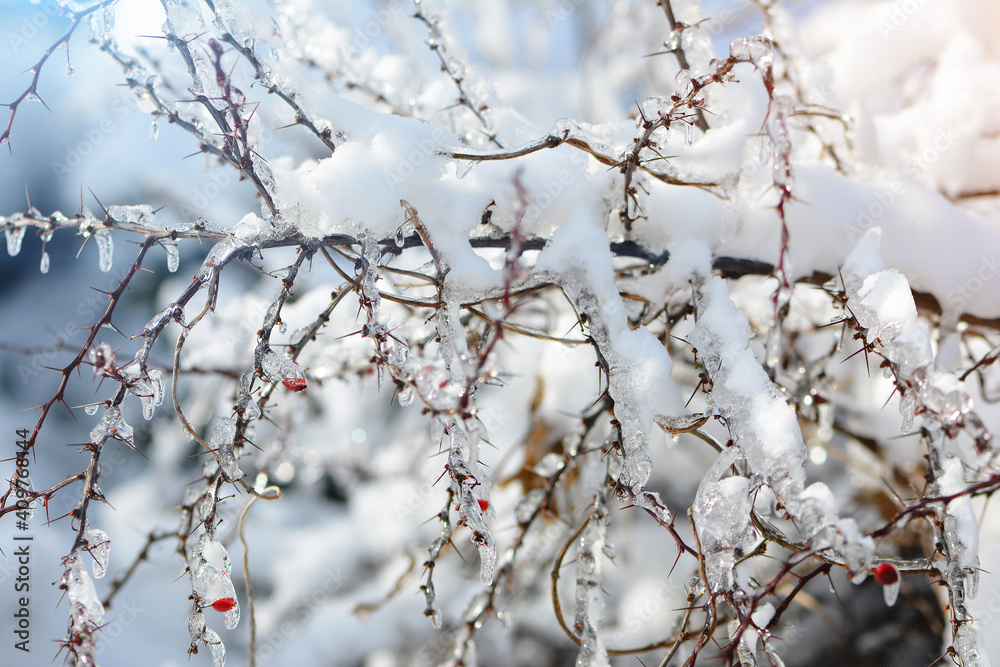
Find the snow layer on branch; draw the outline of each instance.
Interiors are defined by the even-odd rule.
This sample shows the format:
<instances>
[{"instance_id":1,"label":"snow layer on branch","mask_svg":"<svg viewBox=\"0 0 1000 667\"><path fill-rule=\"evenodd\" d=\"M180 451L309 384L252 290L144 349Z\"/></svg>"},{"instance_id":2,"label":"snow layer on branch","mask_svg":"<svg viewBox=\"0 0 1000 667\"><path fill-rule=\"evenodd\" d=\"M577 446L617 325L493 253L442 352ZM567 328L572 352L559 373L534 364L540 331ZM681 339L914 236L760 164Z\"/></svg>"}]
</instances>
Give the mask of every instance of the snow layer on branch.
<instances>
[{"instance_id":1,"label":"snow layer on branch","mask_svg":"<svg viewBox=\"0 0 1000 667\"><path fill-rule=\"evenodd\" d=\"M551 273L589 323L589 335L600 352L608 374L608 393L615 402L614 415L620 426L624 464L620 481L635 494L641 492L652 472L647 443L655 414L679 415L685 413L679 391L670 376L672 362L665 347L646 328L630 329L622 300L615 283L608 237L596 221L582 214L557 231L539 257L536 268Z\"/></svg>"},{"instance_id":2,"label":"snow layer on branch","mask_svg":"<svg viewBox=\"0 0 1000 667\"><path fill-rule=\"evenodd\" d=\"M806 450L793 408L786 403L779 390L770 381L749 346L751 334L746 317L730 300L725 280L712 276L698 287L696 296L698 323L688 338L702 359L713 383L709 400L727 421L730 431L753 473L760 475L782 501L800 531L808 537L811 547L817 549L832 548L844 558L852 575L862 579L873 562L874 542L860 532L854 519L839 518L830 490L820 483L804 488ZM699 494L708 499L722 500L736 508L737 491L712 487L707 475ZM724 534L716 546L721 576L724 572L726 550L739 546L738 534ZM700 276L709 275L706 267L699 272ZM735 510L724 513L728 516L738 514Z\"/></svg>"}]
</instances>

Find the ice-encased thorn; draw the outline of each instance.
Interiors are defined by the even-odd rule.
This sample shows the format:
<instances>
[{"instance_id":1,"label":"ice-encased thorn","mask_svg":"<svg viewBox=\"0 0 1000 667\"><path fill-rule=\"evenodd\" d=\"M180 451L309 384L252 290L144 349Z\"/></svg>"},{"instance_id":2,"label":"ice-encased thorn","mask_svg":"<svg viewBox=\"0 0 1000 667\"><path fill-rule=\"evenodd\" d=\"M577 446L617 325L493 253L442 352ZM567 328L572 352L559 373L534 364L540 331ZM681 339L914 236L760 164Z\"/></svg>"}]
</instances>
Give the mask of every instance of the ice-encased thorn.
<instances>
[{"instance_id":1,"label":"ice-encased thorn","mask_svg":"<svg viewBox=\"0 0 1000 667\"><path fill-rule=\"evenodd\" d=\"M179 267L179 249L175 243L164 243L162 245L167 255L167 267L169 272L173 273L177 271Z\"/></svg>"},{"instance_id":2,"label":"ice-encased thorn","mask_svg":"<svg viewBox=\"0 0 1000 667\"><path fill-rule=\"evenodd\" d=\"M26 229L24 226L12 226L8 224L5 229L5 233L8 255L13 257L19 254Z\"/></svg>"},{"instance_id":3,"label":"ice-encased thorn","mask_svg":"<svg viewBox=\"0 0 1000 667\"><path fill-rule=\"evenodd\" d=\"M92 528L87 530L86 534L86 538L88 545L87 549L93 559L92 570L94 578L99 579L104 577L106 573L110 555L111 544L108 536L103 530Z\"/></svg>"},{"instance_id":4,"label":"ice-encased thorn","mask_svg":"<svg viewBox=\"0 0 1000 667\"><path fill-rule=\"evenodd\" d=\"M109 272L113 264L113 239L110 230L106 229L100 229L95 233L94 238L97 244L99 252L99 267L102 272Z\"/></svg>"}]
</instances>

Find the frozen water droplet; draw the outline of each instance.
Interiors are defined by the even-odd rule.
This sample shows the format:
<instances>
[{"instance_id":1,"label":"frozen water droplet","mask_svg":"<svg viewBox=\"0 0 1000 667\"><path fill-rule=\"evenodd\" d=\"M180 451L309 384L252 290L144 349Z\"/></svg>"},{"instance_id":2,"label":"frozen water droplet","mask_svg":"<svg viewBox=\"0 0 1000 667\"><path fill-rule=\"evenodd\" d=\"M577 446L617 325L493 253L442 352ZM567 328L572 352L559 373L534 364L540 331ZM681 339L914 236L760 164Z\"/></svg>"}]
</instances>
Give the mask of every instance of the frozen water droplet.
<instances>
[{"instance_id":1,"label":"frozen water droplet","mask_svg":"<svg viewBox=\"0 0 1000 667\"><path fill-rule=\"evenodd\" d=\"M749 39L745 37L741 37L731 42L730 47L730 56L735 59L741 61L750 61L750 54Z\"/></svg>"},{"instance_id":2,"label":"frozen water droplet","mask_svg":"<svg viewBox=\"0 0 1000 667\"><path fill-rule=\"evenodd\" d=\"M173 273L177 271L179 267L179 251L177 245L172 243L168 244L162 244L167 254L167 267L169 272Z\"/></svg>"},{"instance_id":3,"label":"frozen water droplet","mask_svg":"<svg viewBox=\"0 0 1000 667\"><path fill-rule=\"evenodd\" d=\"M5 234L7 245L7 249L9 256L13 257L19 254L26 229L24 226L16 227L8 225L5 229Z\"/></svg>"},{"instance_id":4,"label":"frozen water droplet","mask_svg":"<svg viewBox=\"0 0 1000 667\"><path fill-rule=\"evenodd\" d=\"M66 76L68 77L72 77L74 73L74 69L71 62L67 59L66 70Z\"/></svg>"},{"instance_id":5,"label":"frozen water droplet","mask_svg":"<svg viewBox=\"0 0 1000 667\"><path fill-rule=\"evenodd\" d=\"M155 141L158 137L159 133L159 128L158 119L154 119L151 124L150 129L150 138Z\"/></svg>"},{"instance_id":6,"label":"frozen water droplet","mask_svg":"<svg viewBox=\"0 0 1000 667\"><path fill-rule=\"evenodd\" d=\"M108 272L112 269L113 247L113 241L110 230L102 229L97 231L94 237L99 249L99 267L102 272Z\"/></svg>"},{"instance_id":7,"label":"frozen water droplet","mask_svg":"<svg viewBox=\"0 0 1000 667\"><path fill-rule=\"evenodd\" d=\"M97 529L88 529L86 536L88 544L88 550L93 558L92 572L95 579L100 579L104 577L107 571L107 566L109 561L111 544L108 536L103 530Z\"/></svg>"},{"instance_id":8,"label":"frozen water droplet","mask_svg":"<svg viewBox=\"0 0 1000 667\"><path fill-rule=\"evenodd\" d=\"M96 414L99 408L99 404L94 404L90 405L84 406L84 410L87 415L92 416Z\"/></svg>"},{"instance_id":9,"label":"frozen water droplet","mask_svg":"<svg viewBox=\"0 0 1000 667\"><path fill-rule=\"evenodd\" d=\"M396 229L394 240L395 243L398 248L402 248L405 243L405 237L403 232L403 228L402 226Z\"/></svg>"},{"instance_id":10,"label":"frozen water droplet","mask_svg":"<svg viewBox=\"0 0 1000 667\"><path fill-rule=\"evenodd\" d=\"M406 407L412 404L414 399L415 393L413 387L408 385L398 392L397 399L400 406Z\"/></svg>"},{"instance_id":11,"label":"frozen water droplet","mask_svg":"<svg viewBox=\"0 0 1000 667\"><path fill-rule=\"evenodd\" d=\"M47 274L49 270L50 264L50 259L49 255L47 251L43 251L42 254L40 264L40 272L43 274Z\"/></svg>"},{"instance_id":12,"label":"frozen water droplet","mask_svg":"<svg viewBox=\"0 0 1000 667\"><path fill-rule=\"evenodd\" d=\"M278 330L279 334L284 335L287 331L287 325L285 322L281 322L278 327Z\"/></svg>"}]
</instances>

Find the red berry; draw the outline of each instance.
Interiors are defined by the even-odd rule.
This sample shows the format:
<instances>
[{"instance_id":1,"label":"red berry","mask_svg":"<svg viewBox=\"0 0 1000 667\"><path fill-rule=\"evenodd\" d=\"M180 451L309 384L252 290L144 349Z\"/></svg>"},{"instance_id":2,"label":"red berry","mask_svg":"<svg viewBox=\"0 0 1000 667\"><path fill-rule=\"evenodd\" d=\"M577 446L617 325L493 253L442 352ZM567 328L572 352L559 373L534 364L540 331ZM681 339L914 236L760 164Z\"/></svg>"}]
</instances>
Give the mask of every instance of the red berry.
<instances>
[{"instance_id":1,"label":"red berry","mask_svg":"<svg viewBox=\"0 0 1000 667\"><path fill-rule=\"evenodd\" d=\"M283 380L283 385L288 389L294 392L298 392L304 390L307 384L305 379L292 377L288 377Z\"/></svg>"},{"instance_id":2,"label":"red berry","mask_svg":"<svg viewBox=\"0 0 1000 667\"><path fill-rule=\"evenodd\" d=\"M481 511L485 512L489 507L489 502L485 500L479 499L478 502Z\"/></svg>"},{"instance_id":3,"label":"red berry","mask_svg":"<svg viewBox=\"0 0 1000 667\"><path fill-rule=\"evenodd\" d=\"M220 598L211 605L214 610L221 612L227 612L233 609L236 605L236 600L233 598Z\"/></svg>"},{"instance_id":4,"label":"red berry","mask_svg":"<svg viewBox=\"0 0 1000 667\"><path fill-rule=\"evenodd\" d=\"M889 563L883 562L878 565L874 571L874 577L877 582L884 586L888 586L897 583L899 579L899 573L896 567Z\"/></svg>"}]
</instances>

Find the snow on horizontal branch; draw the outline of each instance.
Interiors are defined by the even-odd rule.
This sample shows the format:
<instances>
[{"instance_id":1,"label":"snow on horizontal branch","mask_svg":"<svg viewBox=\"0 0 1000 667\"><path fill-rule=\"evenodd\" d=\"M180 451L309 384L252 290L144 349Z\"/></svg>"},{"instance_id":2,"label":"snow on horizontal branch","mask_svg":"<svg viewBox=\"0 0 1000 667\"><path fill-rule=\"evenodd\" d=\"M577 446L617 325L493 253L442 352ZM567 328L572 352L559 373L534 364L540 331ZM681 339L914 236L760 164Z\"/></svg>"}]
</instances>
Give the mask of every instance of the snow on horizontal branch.
<instances>
[{"instance_id":1,"label":"snow on horizontal branch","mask_svg":"<svg viewBox=\"0 0 1000 667\"><path fill-rule=\"evenodd\" d=\"M760 476L780 500L798 528L807 537L809 548L815 551L830 549L845 562L852 577L863 579L873 562L874 546L872 539L861 534L854 519L839 518L836 502L828 487L819 481L805 488L806 451L795 413L776 386L771 382L749 346L752 333L746 317L731 301L726 283L722 278L711 277L696 286L697 325L688 338L702 360L713 385L709 399L728 426L735 445L749 465L751 474ZM748 515L751 504L737 507L734 496L748 490L709 474L702 482L698 495L705 506L723 500ZM713 540L715 552L738 549L742 542L742 531L723 533L724 539ZM735 510L726 514L728 520L736 521ZM723 587L730 582L724 578L719 584ZM720 458L734 455L724 452Z\"/></svg>"}]
</instances>

